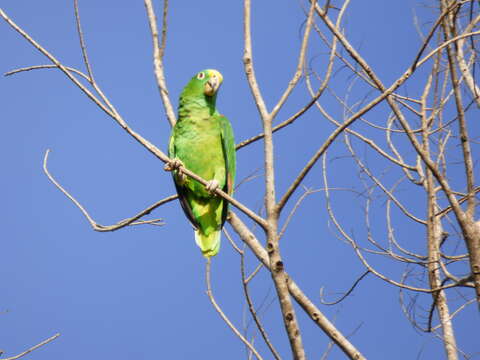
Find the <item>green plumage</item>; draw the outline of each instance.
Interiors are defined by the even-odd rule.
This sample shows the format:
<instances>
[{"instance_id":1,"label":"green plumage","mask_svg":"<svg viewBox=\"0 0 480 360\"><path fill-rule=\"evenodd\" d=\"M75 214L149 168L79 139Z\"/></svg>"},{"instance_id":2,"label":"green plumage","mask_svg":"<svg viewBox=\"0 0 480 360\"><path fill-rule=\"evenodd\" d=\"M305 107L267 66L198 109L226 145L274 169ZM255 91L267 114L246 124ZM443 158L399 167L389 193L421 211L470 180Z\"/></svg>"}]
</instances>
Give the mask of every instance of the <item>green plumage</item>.
<instances>
[{"instance_id":1,"label":"green plumage","mask_svg":"<svg viewBox=\"0 0 480 360\"><path fill-rule=\"evenodd\" d=\"M222 76L217 70L204 70L195 75L185 87L179 99L178 114L178 120L173 129L169 144L169 158L180 160L186 168L208 181L216 180L220 189L231 195L233 191L236 165L235 160L235 145L232 128L226 117L218 113L215 105L217 92L223 80ZM187 177L182 177L174 170L173 177L182 207L186 215L195 228L195 240L205 257L216 256L220 247L220 235L228 210L228 202L206 190L205 186L194 180Z\"/></svg>"}]
</instances>

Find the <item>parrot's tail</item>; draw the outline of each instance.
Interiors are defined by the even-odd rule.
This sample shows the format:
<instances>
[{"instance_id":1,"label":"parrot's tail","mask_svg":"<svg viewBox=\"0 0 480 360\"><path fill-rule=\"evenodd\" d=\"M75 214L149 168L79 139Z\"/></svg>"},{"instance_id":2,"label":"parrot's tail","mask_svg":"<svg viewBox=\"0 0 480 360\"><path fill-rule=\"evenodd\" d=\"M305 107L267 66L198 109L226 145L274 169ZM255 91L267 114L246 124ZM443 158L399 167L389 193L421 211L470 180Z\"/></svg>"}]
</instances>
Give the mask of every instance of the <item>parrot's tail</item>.
<instances>
[{"instance_id":1,"label":"parrot's tail","mask_svg":"<svg viewBox=\"0 0 480 360\"><path fill-rule=\"evenodd\" d=\"M220 246L220 240L221 230L214 231L207 235L203 233L199 230L195 230L195 240L198 246L200 247L202 252L205 257L209 257L214 256L219 252Z\"/></svg>"}]
</instances>

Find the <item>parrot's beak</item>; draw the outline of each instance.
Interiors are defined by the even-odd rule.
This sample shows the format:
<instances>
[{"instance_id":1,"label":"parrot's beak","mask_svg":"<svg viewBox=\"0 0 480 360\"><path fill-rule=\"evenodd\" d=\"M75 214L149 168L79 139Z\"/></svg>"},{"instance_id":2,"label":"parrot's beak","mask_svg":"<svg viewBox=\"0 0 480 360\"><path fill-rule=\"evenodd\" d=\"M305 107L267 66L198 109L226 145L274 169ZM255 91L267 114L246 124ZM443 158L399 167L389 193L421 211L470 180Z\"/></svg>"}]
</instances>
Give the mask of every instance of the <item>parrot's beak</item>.
<instances>
[{"instance_id":1,"label":"parrot's beak","mask_svg":"<svg viewBox=\"0 0 480 360\"><path fill-rule=\"evenodd\" d=\"M210 73L210 77L208 81L205 83L204 90L204 94L208 96L212 96L216 93L219 88L221 84L223 79L221 74L217 71L213 70Z\"/></svg>"}]
</instances>

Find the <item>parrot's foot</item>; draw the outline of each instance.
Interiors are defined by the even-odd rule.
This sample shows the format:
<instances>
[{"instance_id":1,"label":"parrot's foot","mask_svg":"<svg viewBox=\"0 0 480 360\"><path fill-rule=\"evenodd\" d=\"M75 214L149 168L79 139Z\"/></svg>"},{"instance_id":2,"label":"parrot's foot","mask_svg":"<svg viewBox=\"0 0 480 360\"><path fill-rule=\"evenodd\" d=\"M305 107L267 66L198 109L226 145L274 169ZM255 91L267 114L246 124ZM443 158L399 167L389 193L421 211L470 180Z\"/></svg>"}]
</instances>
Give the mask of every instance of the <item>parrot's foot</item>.
<instances>
[{"instance_id":1,"label":"parrot's foot","mask_svg":"<svg viewBox=\"0 0 480 360\"><path fill-rule=\"evenodd\" d=\"M215 180L212 180L208 181L206 185L206 189L209 193L214 194L215 190L219 187L219 185L218 181L214 179Z\"/></svg>"},{"instance_id":2,"label":"parrot's foot","mask_svg":"<svg viewBox=\"0 0 480 360\"><path fill-rule=\"evenodd\" d=\"M165 164L164 169L166 171L174 171L181 167L185 167L182 161L176 158L174 159L173 159L169 162ZM187 176L181 172L177 172L175 175L181 185L182 184L186 182Z\"/></svg>"},{"instance_id":3,"label":"parrot's foot","mask_svg":"<svg viewBox=\"0 0 480 360\"><path fill-rule=\"evenodd\" d=\"M176 158L174 159L173 159L169 162L165 164L164 169L166 171L171 171L176 170L180 167L184 167L184 166L183 162Z\"/></svg>"}]
</instances>

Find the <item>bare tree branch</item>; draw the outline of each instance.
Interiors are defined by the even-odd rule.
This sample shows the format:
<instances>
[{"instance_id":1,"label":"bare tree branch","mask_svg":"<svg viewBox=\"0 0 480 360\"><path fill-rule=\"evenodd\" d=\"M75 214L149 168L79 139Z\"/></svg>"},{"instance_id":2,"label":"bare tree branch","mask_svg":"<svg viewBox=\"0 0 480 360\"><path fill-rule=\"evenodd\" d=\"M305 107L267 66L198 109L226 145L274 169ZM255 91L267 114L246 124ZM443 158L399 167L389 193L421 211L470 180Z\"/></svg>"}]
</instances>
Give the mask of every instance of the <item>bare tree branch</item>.
<instances>
[{"instance_id":1,"label":"bare tree branch","mask_svg":"<svg viewBox=\"0 0 480 360\"><path fill-rule=\"evenodd\" d=\"M95 221L92 218L82 205L68 192L60 185L50 173L48 169L48 157L51 150L47 150L45 154L43 165L44 172L52 183L67 197L76 205L88 221L94 230L100 232L105 232L114 231L130 225L143 224L154 224L158 225L161 219L152 220L134 223L139 219L148 214L158 207L169 202L177 199L179 195L173 195L161 200L150 206L133 217L122 220L116 224L107 226L99 224Z\"/></svg>"},{"instance_id":2,"label":"bare tree branch","mask_svg":"<svg viewBox=\"0 0 480 360\"><path fill-rule=\"evenodd\" d=\"M261 262L255 269L245 280L245 281L247 284L251 281L264 265Z\"/></svg>"},{"instance_id":3,"label":"bare tree branch","mask_svg":"<svg viewBox=\"0 0 480 360\"><path fill-rule=\"evenodd\" d=\"M81 24L78 6L78 0L74 0L74 7L76 23L77 31L79 37L80 45L83 57L84 63L86 67L88 74L88 79L90 83L93 83L94 81L93 73L91 67L88 57L82 29Z\"/></svg>"},{"instance_id":4,"label":"bare tree branch","mask_svg":"<svg viewBox=\"0 0 480 360\"><path fill-rule=\"evenodd\" d=\"M161 97L169 123L173 127L176 121L176 117L169 96L164 73L163 58L166 44L167 24L168 4L168 0L164 0L161 44L159 41L159 36L156 17L154 10L153 5L151 0L144 0L145 5L152 35L153 45L154 70Z\"/></svg>"},{"instance_id":5,"label":"bare tree branch","mask_svg":"<svg viewBox=\"0 0 480 360\"><path fill-rule=\"evenodd\" d=\"M437 201L432 172L427 168L427 180L425 185L428 198L427 240L429 261L428 266L430 284L431 288L437 288L443 285L440 278L440 270L438 264L441 260L439 254L439 249L443 230L439 218L435 218L434 215ZM450 319L450 313L446 296L445 291L441 290L431 294L437 307L439 317L442 324L444 346L449 360L458 360L456 341L451 320ZM431 87L432 80L432 76L430 76L425 86L422 96L422 129L423 127L422 137L424 149L426 153L430 153L430 141L428 133L428 123L425 110L427 97Z\"/></svg>"},{"instance_id":6,"label":"bare tree branch","mask_svg":"<svg viewBox=\"0 0 480 360\"><path fill-rule=\"evenodd\" d=\"M4 76L10 76L18 73L23 72L40 69L57 69L57 65L34 65L36 66L32 66L15 69L8 72L4 73ZM68 67L66 67L66 69L81 76L82 77L89 82L90 78L89 77L80 71L74 68Z\"/></svg>"},{"instance_id":7,"label":"bare tree branch","mask_svg":"<svg viewBox=\"0 0 480 360\"><path fill-rule=\"evenodd\" d=\"M266 344L270 350L273 356L276 360L280 360L281 358L279 354L273 345L268 337L267 333L265 329L261 323L254 306L250 296L248 286L248 282L245 276L245 257L243 251L240 256L241 258L241 267L242 283L246 301L247 301L248 308L260 333Z\"/></svg>"},{"instance_id":8,"label":"bare tree branch","mask_svg":"<svg viewBox=\"0 0 480 360\"><path fill-rule=\"evenodd\" d=\"M268 118L268 111L260 91L256 78L253 65L253 61L251 39L251 19L250 0L244 0L244 51L243 60L246 74L248 82L258 110L261 115L262 119Z\"/></svg>"},{"instance_id":9,"label":"bare tree branch","mask_svg":"<svg viewBox=\"0 0 480 360\"><path fill-rule=\"evenodd\" d=\"M302 307L305 312L325 333L328 336L336 343L349 359L360 360L366 359L350 342L325 316L302 291L293 280L288 275L287 280L288 290L298 304ZM246 225L232 212L230 212L229 222L240 237L254 253L258 260L262 262L265 267L272 271L267 252Z\"/></svg>"},{"instance_id":10,"label":"bare tree branch","mask_svg":"<svg viewBox=\"0 0 480 360\"><path fill-rule=\"evenodd\" d=\"M38 344L19 354L11 357L5 358L0 359L1 360L15 360L20 358L41 347L45 345L54 340L60 336L60 333L58 333Z\"/></svg>"},{"instance_id":11,"label":"bare tree branch","mask_svg":"<svg viewBox=\"0 0 480 360\"><path fill-rule=\"evenodd\" d=\"M414 291L426 293L430 293L441 290L457 286L457 284L452 284L441 287L431 289L414 287L415 286L409 286L397 281L391 279L374 269L367 261L361 252L359 247L357 243L345 231L336 218L331 208L331 202L329 193L328 188L328 183L326 174L325 165L326 161L324 156L323 162L324 174L325 194L327 201L327 211L331 220L334 224L337 229L353 248L356 254L362 263L370 272L386 282L396 286L400 288L408 289Z\"/></svg>"},{"instance_id":12,"label":"bare tree branch","mask_svg":"<svg viewBox=\"0 0 480 360\"><path fill-rule=\"evenodd\" d=\"M345 131L355 136L370 146L381 155L392 162L396 164L406 168L410 170L416 171L416 167L404 163L402 158L396 159L387 153L377 145L374 141L351 129L345 127ZM328 114L318 101L314 102L321 113L325 118L337 126L340 126L340 123L333 118L330 114ZM313 97L311 82L308 75L307 77L307 86L310 93Z\"/></svg>"},{"instance_id":13,"label":"bare tree branch","mask_svg":"<svg viewBox=\"0 0 480 360\"><path fill-rule=\"evenodd\" d=\"M332 302L327 302L324 300L323 293L323 287L320 288L320 300L322 304L327 305L334 305L339 303L349 296L353 291L357 285L361 282L365 276L369 274L370 272L371 271L367 270L356 280L348 291L342 295L339 299Z\"/></svg>"},{"instance_id":14,"label":"bare tree branch","mask_svg":"<svg viewBox=\"0 0 480 360\"><path fill-rule=\"evenodd\" d=\"M296 70L286 89L280 99L274 107L270 114L270 118L273 120L278 112L284 104L297 84L301 76L303 68L304 61L309 39L315 13L315 8L316 0L313 0L310 10L308 14L306 26L302 42ZM346 0L347 4L350 0Z\"/></svg>"},{"instance_id":15,"label":"bare tree branch","mask_svg":"<svg viewBox=\"0 0 480 360\"><path fill-rule=\"evenodd\" d=\"M249 341L241 334L231 322L216 302L213 295L211 288L210 272L211 262L211 258L209 257L206 262L206 275L207 295L215 309L221 317L225 322L231 329L235 334L254 354L259 360L263 359L257 351Z\"/></svg>"}]
</instances>

